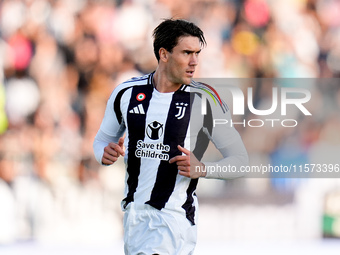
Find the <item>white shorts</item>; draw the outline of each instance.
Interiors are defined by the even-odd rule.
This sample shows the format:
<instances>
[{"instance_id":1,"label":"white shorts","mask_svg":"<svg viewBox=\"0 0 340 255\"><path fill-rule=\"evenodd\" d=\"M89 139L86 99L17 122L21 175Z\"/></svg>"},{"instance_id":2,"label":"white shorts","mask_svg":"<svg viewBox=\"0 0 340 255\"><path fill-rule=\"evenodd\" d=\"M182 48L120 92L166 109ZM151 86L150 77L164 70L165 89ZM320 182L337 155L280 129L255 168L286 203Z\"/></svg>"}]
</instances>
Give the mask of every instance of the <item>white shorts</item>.
<instances>
[{"instance_id":1,"label":"white shorts","mask_svg":"<svg viewBox=\"0 0 340 255\"><path fill-rule=\"evenodd\" d=\"M164 209L160 211L148 205L144 205L142 209L136 210L132 201L128 206L125 212L124 219L124 250L126 255L150 255L154 254L167 255L189 255L193 254L197 238L197 227L189 222L187 218L179 213Z\"/></svg>"}]
</instances>

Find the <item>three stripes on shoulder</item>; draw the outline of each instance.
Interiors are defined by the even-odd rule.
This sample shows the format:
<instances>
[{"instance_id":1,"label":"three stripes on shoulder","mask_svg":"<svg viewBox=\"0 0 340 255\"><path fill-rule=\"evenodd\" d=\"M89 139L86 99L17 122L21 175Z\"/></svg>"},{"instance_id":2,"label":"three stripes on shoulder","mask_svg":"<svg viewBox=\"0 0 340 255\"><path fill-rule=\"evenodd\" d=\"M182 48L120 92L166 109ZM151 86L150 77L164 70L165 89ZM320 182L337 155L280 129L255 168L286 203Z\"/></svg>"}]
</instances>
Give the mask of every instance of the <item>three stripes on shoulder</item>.
<instances>
[{"instance_id":1,"label":"three stripes on shoulder","mask_svg":"<svg viewBox=\"0 0 340 255\"><path fill-rule=\"evenodd\" d=\"M129 113L140 114L145 114L145 112L142 104L139 104L139 105L130 110Z\"/></svg>"}]
</instances>

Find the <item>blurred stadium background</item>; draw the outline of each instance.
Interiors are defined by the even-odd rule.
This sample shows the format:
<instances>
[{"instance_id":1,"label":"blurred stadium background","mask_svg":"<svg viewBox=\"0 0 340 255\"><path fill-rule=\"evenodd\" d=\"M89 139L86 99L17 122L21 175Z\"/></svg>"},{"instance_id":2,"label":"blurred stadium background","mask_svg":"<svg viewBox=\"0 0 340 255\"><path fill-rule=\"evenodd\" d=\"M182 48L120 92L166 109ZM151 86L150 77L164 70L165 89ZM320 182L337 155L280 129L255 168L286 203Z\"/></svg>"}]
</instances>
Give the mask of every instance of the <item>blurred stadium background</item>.
<instances>
[{"instance_id":1,"label":"blurred stadium background","mask_svg":"<svg viewBox=\"0 0 340 255\"><path fill-rule=\"evenodd\" d=\"M331 79L330 84L304 82L313 95L313 118L301 118L298 127L286 132L279 128L270 130L246 128L239 130L249 151L251 163L340 163L340 30L340 1L332 0L93 0L2 0L0 6L0 254L123 254L120 201L123 195L124 170L122 161L111 167L100 167L93 158L92 142L101 121L108 97L115 86L128 78L153 71L157 64L152 49L152 31L164 17L184 18L193 21L203 29L209 46L202 51L196 77L215 78L288 78ZM230 181L202 180L197 191L200 202L199 242L195 254L291 254L339 254L340 247L340 178L276 178L268 175L267 178L244 178ZM267 105L270 95L268 87L252 83L258 106Z\"/></svg>"}]
</instances>

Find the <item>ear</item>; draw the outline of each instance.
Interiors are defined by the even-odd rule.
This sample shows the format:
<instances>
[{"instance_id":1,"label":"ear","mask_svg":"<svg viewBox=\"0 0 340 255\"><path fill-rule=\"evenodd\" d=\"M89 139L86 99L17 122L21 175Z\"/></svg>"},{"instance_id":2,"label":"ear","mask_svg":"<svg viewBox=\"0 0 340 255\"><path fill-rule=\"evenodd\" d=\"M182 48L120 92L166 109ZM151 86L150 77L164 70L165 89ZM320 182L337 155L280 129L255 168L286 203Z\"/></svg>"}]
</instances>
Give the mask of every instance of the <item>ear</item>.
<instances>
[{"instance_id":1,"label":"ear","mask_svg":"<svg viewBox=\"0 0 340 255\"><path fill-rule=\"evenodd\" d=\"M169 53L165 48L160 48L159 51L160 61L165 62L167 62L168 61Z\"/></svg>"}]
</instances>

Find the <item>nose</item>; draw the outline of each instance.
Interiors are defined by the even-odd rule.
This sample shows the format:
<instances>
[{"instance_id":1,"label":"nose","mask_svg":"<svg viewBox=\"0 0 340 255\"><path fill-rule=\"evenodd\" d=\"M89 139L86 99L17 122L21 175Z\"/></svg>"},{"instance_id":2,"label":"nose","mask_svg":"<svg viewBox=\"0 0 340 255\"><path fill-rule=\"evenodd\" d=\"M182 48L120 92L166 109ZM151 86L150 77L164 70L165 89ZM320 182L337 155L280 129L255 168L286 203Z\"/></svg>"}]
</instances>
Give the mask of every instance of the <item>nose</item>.
<instances>
[{"instance_id":1,"label":"nose","mask_svg":"<svg viewBox=\"0 0 340 255\"><path fill-rule=\"evenodd\" d=\"M198 64L198 55L196 54L192 54L190 60L189 65L192 66L197 66Z\"/></svg>"}]
</instances>

